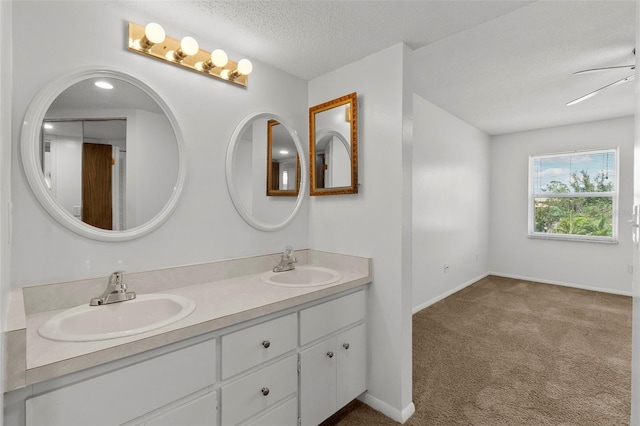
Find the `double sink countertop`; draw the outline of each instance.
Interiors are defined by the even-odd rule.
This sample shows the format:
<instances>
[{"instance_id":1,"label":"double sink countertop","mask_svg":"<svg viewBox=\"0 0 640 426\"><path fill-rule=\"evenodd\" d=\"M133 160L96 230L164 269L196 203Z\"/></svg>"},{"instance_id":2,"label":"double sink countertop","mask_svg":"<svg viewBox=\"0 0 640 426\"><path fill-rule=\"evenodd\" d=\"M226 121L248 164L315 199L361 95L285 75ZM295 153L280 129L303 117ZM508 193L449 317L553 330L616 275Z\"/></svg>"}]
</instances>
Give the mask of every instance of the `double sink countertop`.
<instances>
[{"instance_id":1,"label":"double sink countertop","mask_svg":"<svg viewBox=\"0 0 640 426\"><path fill-rule=\"evenodd\" d=\"M140 294L159 293L183 296L196 302L196 309L185 318L167 326L135 335L105 340L82 342L62 342L42 338L37 331L40 326L55 315L72 307L87 304L91 298L101 294L107 286L107 278L51 284L13 289L10 294L8 318L5 330L5 391L13 390L157 348L326 297L372 282L371 259L309 250L295 252L298 262L295 266L307 264L335 269L343 276L334 283L318 286L286 287L267 284L259 278L279 262L279 254L252 257L124 275L129 289Z\"/></svg>"}]
</instances>

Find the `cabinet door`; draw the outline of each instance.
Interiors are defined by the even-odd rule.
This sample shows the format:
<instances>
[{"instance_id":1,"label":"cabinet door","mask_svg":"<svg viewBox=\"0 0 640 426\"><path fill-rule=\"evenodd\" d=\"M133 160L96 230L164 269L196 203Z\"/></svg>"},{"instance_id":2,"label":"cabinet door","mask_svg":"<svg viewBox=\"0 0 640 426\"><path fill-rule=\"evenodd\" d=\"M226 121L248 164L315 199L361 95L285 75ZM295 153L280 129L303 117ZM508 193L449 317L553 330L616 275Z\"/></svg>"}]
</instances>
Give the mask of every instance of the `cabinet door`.
<instances>
[{"instance_id":1,"label":"cabinet door","mask_svg":"<svg viewBox=\"0 0 640 426\"><path fill-rule=\"evenodd\" d=\"M171 410L153 418L145 422L144 425L163 426L173 426L177 425L186 426L197 426L206 425L215 426L217 423L217 403L216 392L211 392L187 402Z\"/></svg>"},{"instance_id":2,"label":"cabinet door","mask_svg":"<svg viewBox=\"0 0 640 426\"><path fill-rule=\"evenodd\" d=\"M337 405L336 410L341 408L354 399L366 390L366 332L365 325L362 324L345 331L336 337L337 354Z\"/></svg>"},{"instance_id":3,"label":"cabinet door","mask_svg":"<svg viewBox=\"0 0 640 426\"><path fill-rule=\"evenodd\" d=\"M336 338L329 338L299 353L301 366L300 375L300 412L302 425L316 426L336 411L336 377L337 371Z\"/></svg>"}]
</instances>

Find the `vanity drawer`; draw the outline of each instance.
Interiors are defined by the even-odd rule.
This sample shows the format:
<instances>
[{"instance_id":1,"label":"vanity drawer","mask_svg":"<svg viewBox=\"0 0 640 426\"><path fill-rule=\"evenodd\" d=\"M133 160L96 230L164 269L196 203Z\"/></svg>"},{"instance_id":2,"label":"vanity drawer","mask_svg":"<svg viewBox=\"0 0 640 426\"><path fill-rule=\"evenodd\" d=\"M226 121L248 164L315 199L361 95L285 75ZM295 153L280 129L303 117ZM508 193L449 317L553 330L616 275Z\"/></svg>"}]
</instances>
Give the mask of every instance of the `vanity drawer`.
<instances>
[{"instance_id":1,"label":"vanity drawer","mask_svg":"<svg viewBox=\"0 0 640 426\"><path fill-rule=\"evenodd\" d=\"M297 362L297 356L294 354L284 359L221 387L221 425L235 425L282 400L288 396L296 394L298 385Z\"/></svg>"},{"instance_id":2,"label":"vanity drawer","mask_svg":"<svg viewBox=\"0 0 640 426\"><path fill-rule=\"evenodd\" d=\"M75 425L108 425L121 424L169 404L215 383L215 356L216 350L215 338L153 358L33 397L26 400L26 425L68 426Z\"/></svg>"},{"instance_id":3,"label":"vanity drawer","mask_svg":"<svg viewBox=\"0 0 640 426\"><path fill-rule=\"evenodd\" d=\"M297 345L297 314L293 313L286 316L255 325L221 337L222 357L222 379L226 379L236 374L295 349Z\"/></svg>"},{"instance_id":4,"label":"vanity drawer","mask_svg":"<svg viewBox=\"0 0 640 426\"><path fill-rule=\"evenodd\" d=\"M297 425L298 409L298 403L297 398L293 397L287 401L275 408L255 419L247 423L246 426L272 426L276 425L281 426L292 426Z\"/></svg>"},{"instance_id":5,"label":"vanity drawer","mask_svg":"<svg viewBox=\"0 0 640 426\"><path fill-rule=\"evenodd\" d=\"M340 329L354 323L364 319L366 311L366 301L364 289L355 293L335 299L307 309L300 311L300 344L303 345Z\"/></svg>"}]
</instances>

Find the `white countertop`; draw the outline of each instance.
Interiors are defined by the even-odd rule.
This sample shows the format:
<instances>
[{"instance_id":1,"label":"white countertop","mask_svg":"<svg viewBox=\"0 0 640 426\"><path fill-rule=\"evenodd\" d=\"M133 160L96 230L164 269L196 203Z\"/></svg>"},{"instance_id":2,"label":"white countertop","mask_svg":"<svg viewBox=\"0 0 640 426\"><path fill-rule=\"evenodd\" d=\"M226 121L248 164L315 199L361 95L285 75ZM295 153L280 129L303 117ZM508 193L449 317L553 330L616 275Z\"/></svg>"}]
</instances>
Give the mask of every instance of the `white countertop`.
<instances>
[{"instance_id":1,"label":"white countertop","mask_svg":"<svg viewBox=\"0 0 640 426\"><path fill-rule=\"evenodd\" d=\"M371 270L368 258L366 267L338 268L333 265L317 265L333 267L343 275L338 282L321 286L303 287L283 287L267 284L260 280L260 273L163 290L159 292L178 295L196 300L197 308L188 317L164 327L136 335L107 340L86 342L63 342L50 340L40 336L37 331L38 327L65 308L25 315L26 321L26 363L19 359L7 359L9 369L24 368L24 383L8 384L5 391L36 383L115 360L236 324L342 292L371 282ZM9 351L9 358L20 357L20 350ZM19 377L22 372L12 371L11 375ZM21 331L17 328L6 332ZM12 321L19 327L20 321Z\"/></svg>"}]
</instances>

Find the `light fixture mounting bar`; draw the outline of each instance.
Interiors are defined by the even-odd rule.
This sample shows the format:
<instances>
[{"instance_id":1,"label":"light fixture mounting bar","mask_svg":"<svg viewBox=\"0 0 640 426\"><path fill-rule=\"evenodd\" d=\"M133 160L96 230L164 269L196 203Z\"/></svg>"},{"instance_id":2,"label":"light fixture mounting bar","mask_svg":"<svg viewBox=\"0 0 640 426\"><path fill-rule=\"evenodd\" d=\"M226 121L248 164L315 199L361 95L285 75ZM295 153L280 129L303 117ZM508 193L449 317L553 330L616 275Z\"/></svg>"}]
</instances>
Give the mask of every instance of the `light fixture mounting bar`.
<instances>
[{"instance_id":1,"label":"light fixture mounting bar","mask_svg":"<svg viewBox=\"0 0 640 426\"><path fill-rule=\"evenodd\" d=\"M166 36L162 42L154 44L147 49L141 46L140 42L145 36L145 27L141 25L129 22L128 50L188 69L195 72L230 83L241 86L246 87L248 83L248 75L238 75L233 78L226 78L222 76L224 70L227 76L239 67L236 62L229 60L224 67L214 67L208 70L202 69L202 64L207 62L211 57L211 53L199 48L197 53L185 57L181 60L175 60L173 53L178 51L181 47L181 41L168 36Z\"/></svg>"}]
</instances>

